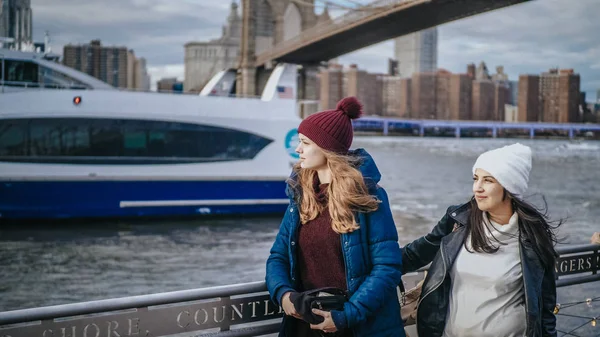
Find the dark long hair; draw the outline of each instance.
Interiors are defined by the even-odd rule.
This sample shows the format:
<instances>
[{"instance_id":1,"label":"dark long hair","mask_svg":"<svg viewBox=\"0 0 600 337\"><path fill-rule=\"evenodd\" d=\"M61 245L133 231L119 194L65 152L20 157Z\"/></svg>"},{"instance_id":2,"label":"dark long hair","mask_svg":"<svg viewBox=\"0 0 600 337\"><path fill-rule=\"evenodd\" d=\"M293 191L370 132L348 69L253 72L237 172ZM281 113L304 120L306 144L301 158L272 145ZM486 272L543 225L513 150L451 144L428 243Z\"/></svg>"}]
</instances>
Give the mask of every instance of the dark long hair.
<instances>
[{"instance_id":1,"label":"dark long hair","mask_svg":"<svg viewBox=\"0 0 600 337\"><path fill-rule=\"evenodd\" d=\"M510 198L513 211L517 213L519 225L519 235L521 242L528 241L544 265L553 267L557 256L554 246L558 241L555 231L563 222L563 219L558 220L556 225L552 226L547 213L547 204L545 198L542 196L544 207L539 209L527 202L515 197L509 192L505 190L504 198ZM476 200L472 197L470 203L471 209L467 228L471 238L471 248L465 243L465 248L470 252L495 253L503 243L498 240L494 237L490 238L486 236L485 227L492 225L484 223L483 212L478 208Z\"/></svg>"}]
</instances>

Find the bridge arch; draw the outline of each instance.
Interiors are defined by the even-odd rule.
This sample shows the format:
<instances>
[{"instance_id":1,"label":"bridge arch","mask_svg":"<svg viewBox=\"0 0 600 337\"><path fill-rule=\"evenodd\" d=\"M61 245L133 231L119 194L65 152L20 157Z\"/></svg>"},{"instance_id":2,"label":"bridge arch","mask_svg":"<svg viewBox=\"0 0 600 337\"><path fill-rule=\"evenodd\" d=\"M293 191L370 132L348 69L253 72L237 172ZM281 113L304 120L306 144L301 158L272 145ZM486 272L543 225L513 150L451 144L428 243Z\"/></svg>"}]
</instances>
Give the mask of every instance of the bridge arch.
<instances>
[{"instance_id":1,"label":"bridge arch","mask_svg":"<svg viewBox=\"0 0 600 337\"><path fill-rule=\"evenodd\" d=\"M257 5L254 9L255 27L255 41L256 55L271 48L274 44L275 26L275 18L276 16L272 6L268 0L259 0Z\"/></svg>"},{"instance_id":2,"label":"bridge arch","mask_svg":"<svg viewBox=\"0 0 600 337\"><path fill-rule=\"evenodd\" d=\"M290 2L285 11L283 18L283 41L286 41L295 37L301 33L302 29L302 17L300 12L298 8L295 4Z\"/></svg>"}]
</instances>

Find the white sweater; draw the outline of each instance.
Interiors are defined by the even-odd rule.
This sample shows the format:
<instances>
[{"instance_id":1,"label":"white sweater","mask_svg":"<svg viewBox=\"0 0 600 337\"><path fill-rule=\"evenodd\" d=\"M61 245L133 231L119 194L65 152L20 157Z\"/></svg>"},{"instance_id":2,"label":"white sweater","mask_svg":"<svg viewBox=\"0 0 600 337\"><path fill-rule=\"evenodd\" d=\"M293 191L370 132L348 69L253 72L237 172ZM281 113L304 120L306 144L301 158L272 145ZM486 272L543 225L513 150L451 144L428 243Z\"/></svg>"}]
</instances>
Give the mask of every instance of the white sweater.
<instances>
[{"instance_id":1,"label":"white sweater","mask_svg":"<svg viewBox=\"0 0 600 337\"><path fill-rule=\"evenodd\" d=\"M497 252L493 254L469 252L463 246L450 272L452 287L446 324L443 337L511 337L524 336L526 328L526 315L524 289L518 235L518 215L514 213L507 224L503 226L488 220L487 215L484 211L484 221L487 235L495 246L500 247ZM492 235L505 244L501 245L493 239ZM470 248L470 237L467 237L467 243Z\"/></svg>"}]
</instances>

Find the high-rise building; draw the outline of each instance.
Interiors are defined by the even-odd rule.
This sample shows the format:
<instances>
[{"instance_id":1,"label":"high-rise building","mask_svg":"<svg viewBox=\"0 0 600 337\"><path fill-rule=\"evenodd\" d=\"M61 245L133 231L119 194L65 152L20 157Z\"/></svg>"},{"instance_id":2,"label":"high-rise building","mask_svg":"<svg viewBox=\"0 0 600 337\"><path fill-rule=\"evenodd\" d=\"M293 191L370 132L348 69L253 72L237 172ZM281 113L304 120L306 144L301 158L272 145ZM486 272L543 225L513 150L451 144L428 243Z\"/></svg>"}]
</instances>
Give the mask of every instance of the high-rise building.
<instances>
[{"instance_id":1,"label":"high-rise building","mask_svg":"<svg viewBox=\"0 0 600 337\"><path fill-rule=\"evenodd\" d=\"M394 76L398 76L398 71L399 73L398 66L398 61L394 59L388 59L388 68L387 75Z\"/></svg>"},{"instance_id":2,"label":"high-rise building","mask_svg":"<svg viewBox=\"0 0 600 337\"><path fill-rule=\"evenodd\" d=\"M540 120L545 122L558 123L572 123L580 121L579 110L579 96L580 76L571 69L565 69L561 70L554 68L540 75L539 93L540 99Z\"/></svg>"},{"instance_id":3,"label":"high-rise building","mask_svg":"<svg viewBox=\"0 0 600 337\"><path fill-rule=\"evenodd\" d=\"M493 120L494 118L493 114L495 110L494 106L495 96L495 92L494 90L495 86L493 82L489 80L477 80L473 81L472 88L472 120Z\"/></svg>"},{"instance_id":4,"label":"high-rise building","mask_svg":"<svg viewBox=\"0 0 600 337\"><path fill-rule=\"evenodd\" d=\"M506 108L505 107L509 102L510 96L510 92L509 87L500 82L496 82L494 90L494 108L493 113L490 119L496 121L501 121L505 120L505 112Z\"/></svg>"},{"instance_id":5,"label":"high-rise building","mask_svg":"<svg viewBox=\"0 0 600 337\"><path fill-rule=\"evenodd\" d=\"M184 90L187 92L199 92L210 79L213 76L218 72L224 69L233 68L237 66L240 49L242 19L238 12L238 4L232 3L230 9L230 13L227 19L227 23L223 28L222 35L220 38L206 42L189 42L185 44L184 77Z\"/></svg>"},{"instance_id":6,"label":"high-rise building","mask_svg":"<svg viewBox=\"0 0 600 337\"><path fill-rule=\"evenodd\" d=\"M151 83L151 78L149 74L148 75L147 64L146 59L142 57L135 59L134 68L134 75L133 73L135 79L134 84L134 89L144 91L150 91Z\"/></svg>"},{"instance_id":7,"label":"high-rise building","mask_svg":"<svg viewBox=\"0 0 600 337\"><path fill-rule=\"evenodd\" d=\"M490 80L491 78L486 64L484 63L486 62L481 61L479 65L480 66L477 66L475 74L475 79L480 81L485 80Z\"/></svg>"},{"instance_id":8,"label":"high-rise building","mask_svg":"<svg viewBox=\"0 0 600 337\"><path fill-rule=\"evenodd\" d=\"M450 80L449 98L450 110L450 114L449 119L456 120L471 120L472 98L472 85L473 81L471 75L467 74L452 74Z\"/></svg>"},{"instance_id":9,"label":"high-rise building","mask_svg":"<svg viewBox=\"0 0 600 337\"><path fill-rule=\"evenodd\" d=\"M476 78L476 67L474 63L471 63L467 65L467 76L473 80Z\"/></svg>"},{"instance_id":10,"label":"high-rise building","mask_svg":"<svg viewBox=\"0 0 600 337\"><path fill-rule=\"evenodd\" d=\"M0 39L3 38L9 38L8 30L9 24L9 0L0 0ZM0 45L0 47L8 47L8 43L5 44L7 45ZM4 40L0 40L0 44L2 44Z\"/></svg>"},{"instance_id":11,"label":"high-rise building","mask_svg":"<svg viewBox=\"0 0 600 337\"><path fill-rule=\"evenodd\" d=\"M557 122L559 114L559 82L558 69L550 69L549 71L541 74L540 79L540 121L549 122Z\"/></svg>"},{"instance_id":12,"label":"high-rise building","mask_svg":"<svg viewBox=\"0 0 600 337\"><path fill-rule=\"evenodd\" d=\"M381 114L384 116L391 116L400 117L402 116L400 107L402 94L401 89L401 83L402 79L398 76L381 76L380 79L382 83L382 105Z\"/></svg>"},{"instance_id":13,"label":"high-rise building","mask_svg":"<svg viewBox=\"0 0 600 337\"><path fill-rule=\"evenodd\" d=\"M0 0L0 38L9 38L14 39L13 42L4 42L0 41L3 45L2 47L20 50L25 50L29 48L33 48L32 31L32 17L31 0Z\"/></svg>"},{"instance_id":14,"label":"high-rise building","mask_svg":"<svg viewBox=\"0 0 600 337\"><path fill-rule=\"evenodd\" d=\"M518 107L514 105L508 104L506 106L505 104L504 115L504 121L507 122L517 122L519 121L518 116Z\"/></svg>"},{"instance_id":15,"label":"high-rise building","mask_svg":"<svg viewBox=\"0 0 600 337\"><path fill-rule=\"evenodd\" d=\"M407 118L412 117L411 113L412 101L412 78L403 78L400 82L400 106L399 111L400 117Z\"/></svg>"},{"instance_id":16,"label":"high-rise building","mask_svg":"<svg viewBox=\"0 0 600 337\"><path fill-rule=\"evenodd\" d=\"M519 85L519 81L508 81L509 89L509 101L508 103L516 106L518 102Z\"/></svg>"},{"instance_id":17,"label":"high-rise building","mask_svg":"<svg viewBox=\"0 0 600 337\"><path fill-rule=\"evenodd\" d=\"M439 70L436 74L436 86L435 90L436 110L436 119L449 120L451 115L450 110L450 86L451 78L452 74L446 70Z\"/></svg>"},{"instance_id":18,"label":"high-rise building","mask_svg":"<svg viewBox=\"0 0 600 337\"><path fill-rule=\"evenodd\" d=\"M539 121L540 101L540 77L537 75L519 75L518 96L518 122L534 122Z\"/></svg>"},{"instance_id":19,"label":"high-rise building","mask_svg":"<svg viewBox=\"0 0 600 337\"><path fill-rule=\"evenodd\" d=\"M374 115L382 112L376 110L377 108L377 96L382 92L377 92L376 75L370 74L363 70L359 70L356 65L351 65L344 75L345 89L343 93L344 96L355 96L363 105L363 113L366 115Z\"/></svg>"},{"instance_id":20,"label":"high-rise building","mask_svg":"<svg viewBox=\"0 0 600 337\"><path fill-rule=\"evenodd\" d=\"M573 69L559 71L559 116L558 123L578 123L582 121L582 117L579 110L580 98L580 75L574 73Z\"/></svg>"},{"instance_id":21,"label":"high-rise building","mask_svg":"<svg viewBox=\"0 0 600 337\"><path fill-rule=\"evenodd\" d=\"M63 51L63 62L65 65L88 74L115 87L124 88L128 88L128 75L131 75L128 71L128 64L131 58L126 47L110 47L102 46L100 40L92 40L89 44L77 45L65 45Z\"/></svg>"},{"instance_id":22,"label":"high-rise building","mask_svg":"<svg viewBox=\"0 0 600 337\"><path fill-rule=\"evenodd\" d=\"M436 73L431 72L427 73L416 73L412 75L411 102L411 117L419 119L436 119Z\"/></svg>"},{"instance_id":23,"label":"high-rise building","mask_svg":"<svg viewBox=\"0 0 600 337\"><path fill-rule=\"evenodd\" d=\"M414 73L433 72L437 71L437 52L438 38L437 27L433 27L428 29L402 36L395 39L395 59L398 63L398 75L404 78L411 77Z\"/></svg>"}]
</instances>

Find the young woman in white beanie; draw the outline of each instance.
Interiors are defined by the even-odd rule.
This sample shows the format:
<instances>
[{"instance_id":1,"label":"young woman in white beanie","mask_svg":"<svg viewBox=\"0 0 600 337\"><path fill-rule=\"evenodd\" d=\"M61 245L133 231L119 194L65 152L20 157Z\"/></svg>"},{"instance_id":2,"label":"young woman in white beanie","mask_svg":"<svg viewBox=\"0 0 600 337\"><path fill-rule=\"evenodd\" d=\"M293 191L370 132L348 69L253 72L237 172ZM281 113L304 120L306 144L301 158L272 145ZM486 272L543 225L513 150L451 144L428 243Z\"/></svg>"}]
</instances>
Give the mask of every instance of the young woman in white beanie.
<instances>
[{"instance_id":1,"label":"young woman in white beanie","mask_svg":"<svg viewBox=\"0 0 600 337\"><path fill-rule=\"evenodd\" d=\"M555 267L556 253L554 249L556 237L545 215L522 199L527 189L531 164L531 148L517 143L480 154L473 168L473 195L469 203L448 208L447 213L429 234L403 247L403 273L411 272L432 262L423 285L417 312L417 329L419 336L436 337L522 337L556 336L554 308L556 304Z\"/></svg>"}]
</instances>

